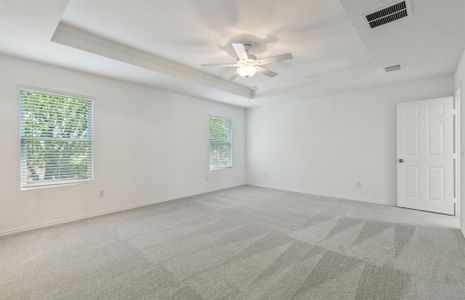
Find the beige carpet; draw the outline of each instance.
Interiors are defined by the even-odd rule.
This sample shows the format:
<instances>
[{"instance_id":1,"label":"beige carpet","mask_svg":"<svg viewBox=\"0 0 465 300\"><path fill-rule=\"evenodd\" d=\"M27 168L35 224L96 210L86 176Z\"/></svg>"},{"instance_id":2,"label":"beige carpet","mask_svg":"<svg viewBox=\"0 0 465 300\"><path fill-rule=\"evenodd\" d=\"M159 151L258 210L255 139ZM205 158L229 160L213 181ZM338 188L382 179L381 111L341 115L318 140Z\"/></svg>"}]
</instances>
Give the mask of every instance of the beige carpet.
<instances>
[{"instance_id":1,"label":"beige carpet","mask_svg":"<svg viewBox=\"0 0 465 300\"><path fill-rule=\"evenodd\" d=\"M391 207L245 186L237 188L169 202L106 216L0 238L0 299L290 299L465 299L465 241L457 229L451 227L457 220L450 217Z\"/></svg>"}]
</instances>

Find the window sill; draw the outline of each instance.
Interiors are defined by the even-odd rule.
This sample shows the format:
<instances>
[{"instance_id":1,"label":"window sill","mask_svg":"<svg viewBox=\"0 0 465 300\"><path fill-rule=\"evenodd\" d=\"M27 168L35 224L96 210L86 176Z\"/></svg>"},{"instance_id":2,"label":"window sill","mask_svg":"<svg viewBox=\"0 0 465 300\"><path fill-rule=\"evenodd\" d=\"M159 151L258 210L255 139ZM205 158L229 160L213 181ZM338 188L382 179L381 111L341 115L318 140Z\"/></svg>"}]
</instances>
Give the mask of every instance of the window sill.
<instances>
[{"instance_id":1,"label":"window sill","mask_svg":"<svg viewBox=\"0 0 465 300\"><path fill-rule=\"evenodd\" d=\"M41 189L55 188L62 187L73 186L77 185L93 183L95 180L93 179L90 179L86 180L74 181L59 183L52 183L46 184L48 183L34 185L30 185L23 187L21 187L21 191L23 191Z\"/></svg>"},{"instance_id":2,"label":"window sill","mask_svg":"<svg viewBox=\"0 0 465 300\"><path fill-rule=\"evenodd\" d=\"M231 166L227 166L223 167L216 167L208 169L211 171L223 170L227 169L231 169L233 167Z\"/></svg>"}]
</instances>

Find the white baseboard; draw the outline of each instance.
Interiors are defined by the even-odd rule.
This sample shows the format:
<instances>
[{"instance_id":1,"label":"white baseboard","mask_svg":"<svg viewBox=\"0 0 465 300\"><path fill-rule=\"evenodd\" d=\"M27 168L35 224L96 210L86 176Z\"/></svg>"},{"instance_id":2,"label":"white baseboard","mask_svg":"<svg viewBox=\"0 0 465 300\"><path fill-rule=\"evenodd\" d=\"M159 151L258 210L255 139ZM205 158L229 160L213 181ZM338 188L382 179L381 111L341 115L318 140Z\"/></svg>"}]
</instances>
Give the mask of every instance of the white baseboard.
<instances>
[{"instance_id":1,"label":"white baseboard","mask_svg":"<svg viewBox=\"0 0 465 300\"><path fill-rule=\"evenodd\" d=\"M34 225L19 227L2 231L0 231L0 237L14 234L37 229L48 227L56 225L68 223L85 219L106 215L114 213L147 206L153 205L159 203L181 199L189 197L202 195L217 191L225 190L245 185L246 184L241 184L237 185L234 185L218 189L214 189L199 193L182 195L160 199L155 200L146 202L142 202L137 204L108 209L95 212L67 218L57 219L50 222L46 222Z\"/></svg>"},{"instance_id":2,"label":"white baseboard","mask_svg":"<svg viewBox=\"0 0 465 300\"><path fill-rule=\"evenodd\" d=\"M297 193L326 197L333 198L342 199L360 202L365 202L375 204L390 206L396 206L396 204L394 203L377 202L370 198L358 197L350 195L336 194L329 194L318 192L314 192L305 190L293 189L285 188L271 185L257 184L248 183L247 185L265 188L268 188L277 190L293 192Z\"/></svg>"}]
</instances>

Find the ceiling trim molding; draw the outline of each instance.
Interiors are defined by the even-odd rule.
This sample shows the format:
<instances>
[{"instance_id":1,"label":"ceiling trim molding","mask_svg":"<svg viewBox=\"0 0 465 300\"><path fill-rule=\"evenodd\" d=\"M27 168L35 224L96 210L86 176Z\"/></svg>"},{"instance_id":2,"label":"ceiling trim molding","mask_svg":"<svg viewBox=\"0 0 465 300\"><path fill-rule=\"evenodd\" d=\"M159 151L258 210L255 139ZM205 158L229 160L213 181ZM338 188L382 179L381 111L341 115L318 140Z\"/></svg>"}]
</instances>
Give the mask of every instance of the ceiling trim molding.
<instances>
[{"instance_id":1,"label":"ceiling trim molding","mask_svg":"<svg viewBox=\"0 0 465 300\"><path fill-rule=\"evenodd\" d=\"M60 21L50 41L85 51L133 65L180 79L217 89L249 99L253 98L255 90L238 84L206 73L161 57L108 39L83 30Z\"/></svg>"}]
</instances>

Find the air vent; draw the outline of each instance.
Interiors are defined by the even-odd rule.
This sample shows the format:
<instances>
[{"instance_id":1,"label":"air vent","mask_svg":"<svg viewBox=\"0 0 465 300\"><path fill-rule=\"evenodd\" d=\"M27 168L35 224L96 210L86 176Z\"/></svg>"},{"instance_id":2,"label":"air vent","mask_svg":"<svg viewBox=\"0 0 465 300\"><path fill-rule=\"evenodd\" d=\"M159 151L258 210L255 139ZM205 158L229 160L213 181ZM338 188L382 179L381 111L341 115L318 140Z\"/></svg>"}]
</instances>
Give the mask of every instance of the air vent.
<instances>
[{"instance_id":1,"label":"air vent","mask_svg":"<svg viewBox=\"0 0 465 300\"><path fill-rule=\"evenodd\" d=\"M384 69L386 73L390 72L399 71L401 70L401 66L399 63L398 65L394 65L386 67Z\"/></svg>"},{"instance_id":2,"label":"air vent","mask_svg":"<svg viewBox=\"0 0 465 300\"><path fill-rule=\"evenodd\" d=\"M394 21L408 16L408 6L405 0L401 2L397 3L382 9L366 15L366 19L368 22L370 27L373 28L389 23Z\"/></svg>"}]
</instances>

